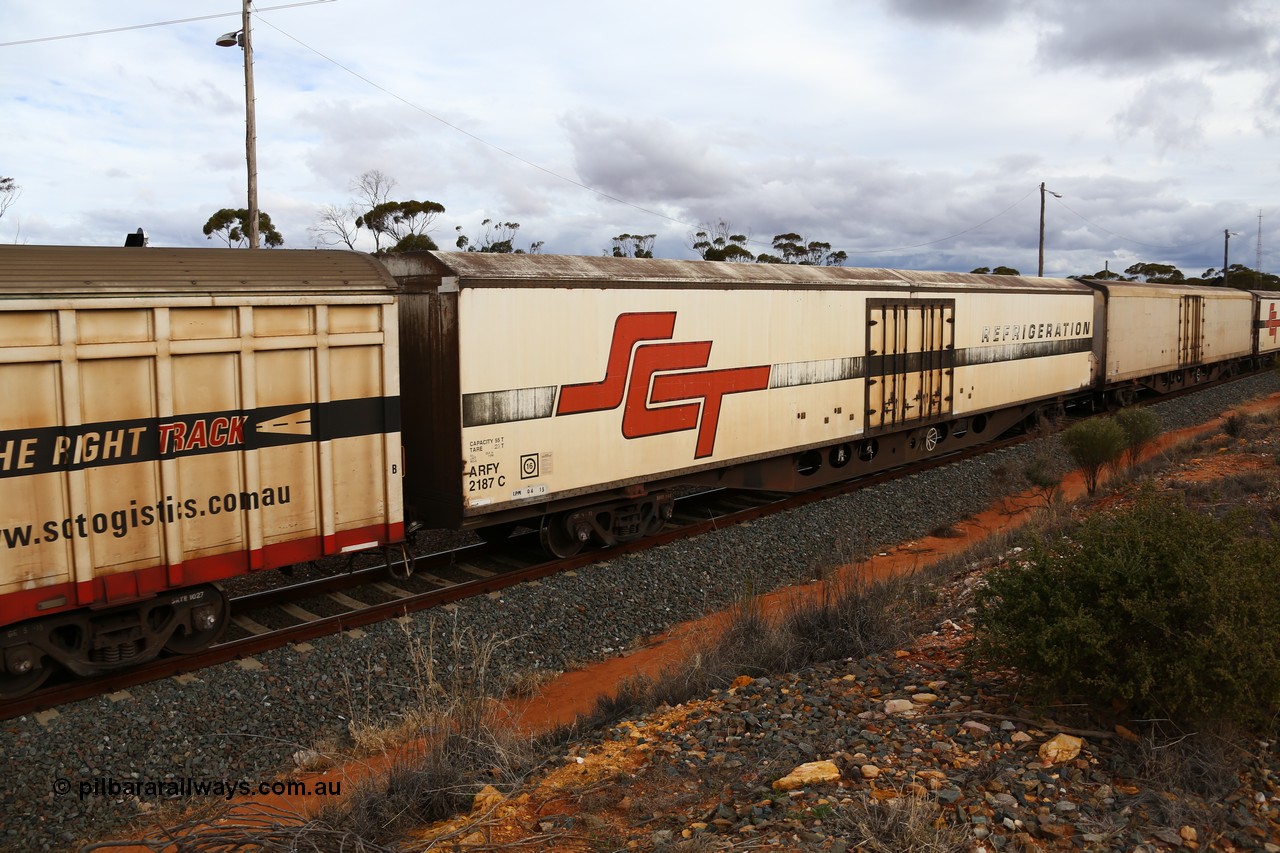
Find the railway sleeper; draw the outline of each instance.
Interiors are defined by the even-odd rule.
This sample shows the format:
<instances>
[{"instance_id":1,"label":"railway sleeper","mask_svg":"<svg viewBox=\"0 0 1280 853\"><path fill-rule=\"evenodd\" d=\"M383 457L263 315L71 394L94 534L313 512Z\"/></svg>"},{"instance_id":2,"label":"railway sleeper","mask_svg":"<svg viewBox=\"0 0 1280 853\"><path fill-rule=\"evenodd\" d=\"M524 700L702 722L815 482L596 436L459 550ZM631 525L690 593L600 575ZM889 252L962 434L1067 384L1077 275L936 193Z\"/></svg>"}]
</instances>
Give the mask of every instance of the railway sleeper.
<instances>
[{"instance_id":1,"label":"railway sleeper","mask_svg":"<svg viewBox=\"0 0 1280 853\"><path fill-rule=\"evenodd\" d=\"M163 651L186 655L206 648L221 635L228 622L229 609L225 595L217 585L205 585L161 594L147 600L96 611L79 611L30 620L0 631L0 698L13 698L33 691L61 667L79 676L93 676L152 660Z\"/></svg>"}]
</instances>

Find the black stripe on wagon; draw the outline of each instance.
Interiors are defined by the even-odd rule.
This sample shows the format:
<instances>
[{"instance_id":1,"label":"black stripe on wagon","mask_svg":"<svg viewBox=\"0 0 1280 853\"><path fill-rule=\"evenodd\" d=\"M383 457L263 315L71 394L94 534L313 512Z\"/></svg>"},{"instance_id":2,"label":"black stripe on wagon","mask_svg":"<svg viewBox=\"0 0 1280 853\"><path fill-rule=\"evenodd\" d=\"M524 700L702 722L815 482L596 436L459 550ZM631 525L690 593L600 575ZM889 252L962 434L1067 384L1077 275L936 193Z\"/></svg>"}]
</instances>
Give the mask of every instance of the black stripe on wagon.
<instances>
[{"instance_id":1,"label":"black stripe on wagon","mask_svg":"<svg viewBox=\"0 0 1280 853\"><path fill-rule=\"evenodd\" d=\"M770 388L780 388L816 384L860 378L864 375L864 358L859 356L832 359L774 364L771 368L770 379Z\"/></svg>"},{"instance_id":2,"label":"black stripe on wagon","mask_svg":"<svg viewBox=\"0 0 1280 853\"><path fill-rule=\"evenodd\" d=\"M967 366L1080 353L1092 351L1092 338L1083 337L1070 339L1056 339L968 348L957 352L955 366Z\"/></svg>"},{"instance_id":3,"label":"black stripe on wagon","mask_svg":"<svg viewBox=\"0 0 1280 853\"><path fill-rule=\"evenodd\" d=\"M1080 338L1033 341L977 347L960 350L935 350L887 355L857 356L811 361L780 363L771 366L770 388L795 387L862 378L1045 357L1092 351L1092 338ZM518 389L463 394L462 425L466 428L553 417L558 386L552 385Z\"/></svg>"},{"instance_id":4,"label":"black stripe on wagon","mask_svg":"<svg viewBox=\"0 0 1280 853\"><path fill-rule=\"evenodd\" d=\"M558 385L509 390L464 394L462 400L463 408L462 415L464 428L552 417Z\"/></svg>"},{"instance_id":5,"label":"black stripe on wagon","mask_svg":"<svg viewBox=\"0 0 1280 853\"><path fill-rule=\"evenodd\" d=\"M319 404L290 405L178 415L171 417L113 421L73 426L0 431L0 479L233 451L241 451L367 435L378 435L400 431L401 410L399 397L349 399Z\"/></svg>"}]
</instances>

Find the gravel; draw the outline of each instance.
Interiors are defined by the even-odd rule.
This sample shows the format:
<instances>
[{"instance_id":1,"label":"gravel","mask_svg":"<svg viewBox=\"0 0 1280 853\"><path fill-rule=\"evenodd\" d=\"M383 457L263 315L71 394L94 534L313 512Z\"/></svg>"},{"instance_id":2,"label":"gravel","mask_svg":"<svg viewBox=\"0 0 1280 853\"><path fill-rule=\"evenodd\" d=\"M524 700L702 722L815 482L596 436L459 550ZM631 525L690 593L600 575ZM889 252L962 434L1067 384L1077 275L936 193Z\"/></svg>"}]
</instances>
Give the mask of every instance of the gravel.
<instances>
[{"instance_id":1,"label":"gravel","mask_svg":"<svg viewBox=\"0 0 1280 853\"><path fill-rule=\"evenodd\" d=\"M680 621L726 606L749 591L759 592L816 575L873 548L923 535L985 509L993 497L992 482L1004 471L1019 471L1052 437L765 519L590 567L439 610L312 642L308 651L290 647L184 677L132 688L126 696L100 697L60 708L57 713L17 718L0 724L0 749L5 771L0 797L0 850L64 850L76 843L111 837L143 822L165 798L119 792L128 783L245 781L254 788L291 770L294 752L344 740L349 724L391 722L414 702L416 684L410 635L434 634L437 668L454 666L443 651L457 630L494 641L494 664L507 673L529 668L560 669L615 653ZM1237 402L1280 390L1280 374L1271 372L1154 407L1167 430L1205 422ZM201 806L218 797L193 795L177 798L180 805Z\"/></svg>"}]
</instances>

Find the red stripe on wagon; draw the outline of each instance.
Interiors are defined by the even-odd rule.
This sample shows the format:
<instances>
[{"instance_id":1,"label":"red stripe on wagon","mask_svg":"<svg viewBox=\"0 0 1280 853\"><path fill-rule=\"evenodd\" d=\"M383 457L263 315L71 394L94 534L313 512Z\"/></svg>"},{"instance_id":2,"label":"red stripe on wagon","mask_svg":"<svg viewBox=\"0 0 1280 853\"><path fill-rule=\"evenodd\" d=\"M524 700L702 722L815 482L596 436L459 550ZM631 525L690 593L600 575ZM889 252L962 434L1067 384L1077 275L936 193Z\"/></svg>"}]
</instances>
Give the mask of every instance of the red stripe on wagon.
<instances>
[{"instance_id":1,"label":"red stripe on wagon","mask_svg":"<svg viewBox=\"0 0 1280 853\"><path fill-rule=\"evenodd\" d=\"M159 565L133 571L104 575L85 582L65 582L0 595L0 628L31 618L72 611L84 607L97 609L149 598L161 592L228 579L261 570L277 568L341 552L342 548L365 543L381 545L403 541L404 522L388 525L375 525L341 532L325 537L316 536L276 543L250 551L244 550L198 558L175 565ZM172 582L169 578L180 578L182 582Z\"/></svg>"}]
</instances>

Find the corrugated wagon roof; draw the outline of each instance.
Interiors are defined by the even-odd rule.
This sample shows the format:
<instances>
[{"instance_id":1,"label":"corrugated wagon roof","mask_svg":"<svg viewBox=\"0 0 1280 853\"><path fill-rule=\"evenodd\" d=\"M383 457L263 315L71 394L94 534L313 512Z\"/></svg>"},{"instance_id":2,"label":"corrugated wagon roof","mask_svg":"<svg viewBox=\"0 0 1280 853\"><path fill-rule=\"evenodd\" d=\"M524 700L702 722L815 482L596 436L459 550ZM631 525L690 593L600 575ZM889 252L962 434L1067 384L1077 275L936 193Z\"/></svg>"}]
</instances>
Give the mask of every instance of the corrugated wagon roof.
<instances>
[{"instance_id":1,"label":"corrugated wagon roof","mask_svg":"<svg viewBox=\"0 0 1280 853\"><path fill-rule=\"evenodd\" d=\"M396 285L383 266L370 256L355 252L320 250L202 249L0 245L0 295L117 295L158 292L185 295L246 290L308 293L331 291L388 291Z\"/></svg>"},{"instance_id":2,"label":"corrugated wagon roof","mask_svg":"<svg viewBox=\"0 0 1280 853\"><path fill-rule=\"evenodd\" d=\"M388 256L385 261L397 276L455 276L461 286L505 286L562 282L570 285L750 287L903 287L993 290L1050 290L1080 292L1089 288L1072 280L925 271L768 264L711 262L696 260L644 259L557 255L525 255L449 252L424 252Z\"/></svg>"}]
</instances>

